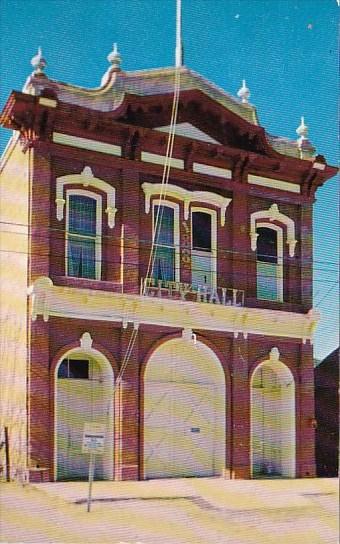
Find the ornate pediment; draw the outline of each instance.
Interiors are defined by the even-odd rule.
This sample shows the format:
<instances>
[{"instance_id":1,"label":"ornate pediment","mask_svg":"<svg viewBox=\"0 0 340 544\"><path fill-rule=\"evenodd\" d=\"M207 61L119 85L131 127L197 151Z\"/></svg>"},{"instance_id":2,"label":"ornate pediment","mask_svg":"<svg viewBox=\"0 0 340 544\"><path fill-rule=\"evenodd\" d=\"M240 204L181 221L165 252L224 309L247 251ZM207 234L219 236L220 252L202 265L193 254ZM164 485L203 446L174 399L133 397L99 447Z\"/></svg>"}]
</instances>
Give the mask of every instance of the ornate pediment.
<instances>
[{"instance_id":1,"label":"ornate pediment","mask_svg":"<svg viewBox=\"0 0 340 544\"><path fill-rule=\"evenodd\" d=\"M264 131L262 128L247 121L212 99L200 91L181 91L178 111L176 131L177 135L216 144L224 145L233 148L268 156L275 156L275 152L267 143ZM173 98L172 93L162 95L144 96L126 95L123 104L115 113L115 119L120 122L145 128L160 130L164 132L169 131Z\"/></svg>"},{"instance_id":2,"label":"ornate pediment","mask_svg":"<svg viewBox=\"0 0 340 544\"><path fill-rule=\"evenodd\" d=\"M175 126L175 135L179 136L183 136L192 139L204 142L215 144L219 144L222 142L219 142L213 138L208 134L202 131L190 123L186 122L182 123L177 123ZM157 130L161 132L169 133L170 129L170 125L166 125L168 126L156 127L156 131Z\"/></svg>"}]
</instances>

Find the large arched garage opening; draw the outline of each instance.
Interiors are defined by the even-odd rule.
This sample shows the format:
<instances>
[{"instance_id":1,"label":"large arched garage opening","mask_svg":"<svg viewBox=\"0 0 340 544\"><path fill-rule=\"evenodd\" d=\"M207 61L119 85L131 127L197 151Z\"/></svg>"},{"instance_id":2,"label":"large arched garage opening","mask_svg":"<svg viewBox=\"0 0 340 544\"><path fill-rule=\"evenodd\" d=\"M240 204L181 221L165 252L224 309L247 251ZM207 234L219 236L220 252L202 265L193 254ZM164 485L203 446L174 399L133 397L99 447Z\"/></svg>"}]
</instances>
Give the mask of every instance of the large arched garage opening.
<instances>
[{"instance_id":1,"label":"large arched garage opening","mask_svg":"<svg viewBox=\"0 0 340 544\"><path fill-rule=\"evenodd\" d=\"M156 478L222 475L225 465L226 390L224 373L221 363L213 351L199 340L195 344L190 340L177 338L165 342L153 352L146 366L144 377L144 478Z\"/></svg>"},{"instance_id":2,"label":"large arched garage opening","mask_svg":"<svg viewBox=\"0 0 340 544\"><path fill-rule=\"evenodd\" d=\"M111 365L104 355L91 347L90 349L76 348L66 352L55 367L55 480L82 480L88 478L89 462L89 454L82 453L82 444L84 423L98 423L105 426L106 433L104 455L96 455L95 471L94 478L98 480L112 480L114 463L113 455L114 423L113 415L114 375Z\"/></svg>"},{"instance_id":3,"label":"large arched garage opening","mask_svg":"<svg viewBox=\"0 0 340 544\"><path fill-rule=\"evenodd\" d=\"M294 378L290 370L279 359L279 352L275 347L271 352L270 359L258 365L252 375L251 382L251 457L252 477L278 477L295 478L296 435L295 426L295 389Z\"/></svg>"}]
</instances>

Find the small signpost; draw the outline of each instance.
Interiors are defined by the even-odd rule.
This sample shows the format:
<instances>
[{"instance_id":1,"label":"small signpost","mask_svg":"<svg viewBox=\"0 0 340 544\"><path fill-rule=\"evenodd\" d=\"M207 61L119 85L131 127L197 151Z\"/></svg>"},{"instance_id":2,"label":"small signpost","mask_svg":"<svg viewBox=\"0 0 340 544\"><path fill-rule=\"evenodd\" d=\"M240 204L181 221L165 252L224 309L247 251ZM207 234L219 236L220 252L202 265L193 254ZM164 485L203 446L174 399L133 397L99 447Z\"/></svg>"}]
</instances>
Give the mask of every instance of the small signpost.
<instances>
[{"instance_id":1,"label":"small signpost","mask_svg":"<svg viewBox=\"0 0 340 544\"><path fill-rule=\"evenodd\" d=\"M82 453L90 453L89 472L89 485L87 505L87 510L89 513L91 509L92 489L92 485L94 476L95 462L95 455L100 455L104 454L105 434L105 425L93 423L84 423L84 429L83 434Z\"/></svg>"}]
</instances>

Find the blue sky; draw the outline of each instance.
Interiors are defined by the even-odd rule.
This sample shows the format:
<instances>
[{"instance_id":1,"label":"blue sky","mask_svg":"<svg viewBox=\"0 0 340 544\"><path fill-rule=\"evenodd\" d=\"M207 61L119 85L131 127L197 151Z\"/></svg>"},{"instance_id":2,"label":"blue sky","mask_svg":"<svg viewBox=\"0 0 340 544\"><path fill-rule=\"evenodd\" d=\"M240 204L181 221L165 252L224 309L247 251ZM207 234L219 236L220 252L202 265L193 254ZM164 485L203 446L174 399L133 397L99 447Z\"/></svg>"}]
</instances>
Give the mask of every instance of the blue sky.
<instances>
[{"instance_id":1,"label":"blue sky","mask_svg":"<svg viewBox=\"0 0 340 544\"><path fill-rule=\"evenodd\" d=\"M297 138L295 131L303 114L310 129L309 135L318 152L325 155L329 163L338 165L338 148L337 135L338 67L337 22L339 9L336 0L182 0L185 64L235 96L244 77L251 91L251 102L256 106L261 124L272 134ZM1 0L0 23L0 57L1 75L0 102L2 107L12 89L20 90L32 69L29 62L40 44L48 62L47 73L51 78L89 87L99 86L100 80L108 65L106 57L111 50L113 42L117 42L123 59L123 67L126 71L174 65L175 0ZM334 177L318 192L314 218L314 304L322 313L322 321L315 338L315 356L321 359L338 345L338 284L337 271L338 251L338 196L337 181ZM8 131L0 130L0 151L4 148L8 138Z\"/></svg>"}]
</instances>

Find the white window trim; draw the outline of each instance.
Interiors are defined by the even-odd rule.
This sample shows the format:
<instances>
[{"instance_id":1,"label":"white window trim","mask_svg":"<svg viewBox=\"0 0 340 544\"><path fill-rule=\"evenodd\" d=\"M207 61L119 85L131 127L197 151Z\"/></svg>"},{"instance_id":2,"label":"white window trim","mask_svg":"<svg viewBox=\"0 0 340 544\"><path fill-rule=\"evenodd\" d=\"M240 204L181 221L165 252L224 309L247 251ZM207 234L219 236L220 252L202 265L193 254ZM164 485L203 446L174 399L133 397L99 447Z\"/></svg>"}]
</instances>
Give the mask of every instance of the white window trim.
<instances>
[{"instance_id":1,"label":"white window trim","mask_svg":"<svg viewBox=\"0 0 340 544\"><path fill-rule=\"evenodd\" d=\"M94 280L100 280L101 278L102 241L102 197L99 195L90 191L79 189L68 189L66 192L66 224L65 247L65 266L66 276L71 277L68 272L68 248L69 226L69 197L72 195L86 196L95 200L96 202L96 225L95 248L95 276ZM76 279L81 279L77 275Z\"/></svg>"},{"instance_id":2,"label":"white window trim","mask_svg":"<svg viewBox=\"0 0 340 544\"><path fill-rule=\"evenodd\" d=\"M107 215L109 228L113 228L115 225L115 217L117 210L115 206L115 188L110 185L106 182L98 178L94 177L91 169L89 166L85 166L83 170L80 174L73 174L59 177L56 181L56 197L55 201L56 205L56 215L58 220L61 221L64 216L64 207L65 203L64 194L64 188L66 185L77 184L83 185L85 187L93 187L105 193L107 197L107 205L105 212Z\"/></svg>"},{"instance_id":3,"label":"white window trim","mask_svg":"<svg viewBox=\"0 0 340 544\"><path fill-rule=\"evenodd\" d=\"M283 230L280 226L272 224L268 222L261 223L256 223L256 228L266 228L271 229L277 232L277 266L276 270L277 288L278 295L277 302L283 302ZM260 299L263 300L268 300L266 299ZM257 236L258 238L258 234L256 232Z\"/></svg>"},{"instance_id":4,"label":"white window trim","mask_svg":"<svg viewBox=\"0 0 340 544\"><path fill-rule=\"evenodd\" d=\"M155 239L155 206L160 206L172 208L174 211L174 236L175 258L175 281L178 282L180 281L180 239L179 216L179 204L166 200L155 199L157 200L153 200L152 213L152 240L154 240L154 246L158 245Z\"/></svg>"},{"instance_id":5,"label":"white window trim","mask_svg":"<svg viewBox=\"0 0 340 544\"><path fill-rule=\"evenodd\" d=\"M205 252L193 249L193 227L192 214L195 212L201 212L209 214L211 217L211 247L212 269L212 288L215 289L217 288L217 215L216 211L207 208L192 206L191 209L191 252L197 255L207 255L208 252Z\"/></svg>"},{"instance_id":6,"label":"white window trim","mask_svg":"<svg viewBox=\"0 0 340 544\"><path fill-rule=\"evenodd\" d=\"M192 202L202 202L206 204L220 208L220 219L222 228L225 224L226 210L232 199L207 191L190 191L178 186L171 184L166 184L166 195L184 202L184 219L189 220L189 210ZM148 214L150 210L150 205L151 197L162 194L164 190L164 186L160 183L150 183L146 182L141 185L145 194L145 213Z\"/></svg>"},{"instance_id":7,"label":"white window trim","mask_svg":"<svg viewBox=\"0 0 340 544\"><path fill-rule=\"evenodd\" d=\"M258 219L267 219L271 222L273 221L277 221L285 225L287 230L287 243L289 247L289 256L292 257L295 255L295 247L297 243L295 236L295 224L293 220L279 211L278 205L273 203L268 210L262 210L251 214L250 236L251 238L251 248L254 252L257 247L257 238L258 236L256 232L257 222Z\"/></svg>"}]
</instances>

